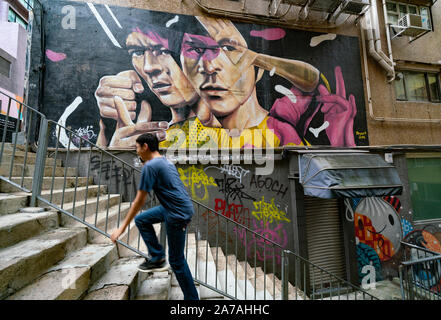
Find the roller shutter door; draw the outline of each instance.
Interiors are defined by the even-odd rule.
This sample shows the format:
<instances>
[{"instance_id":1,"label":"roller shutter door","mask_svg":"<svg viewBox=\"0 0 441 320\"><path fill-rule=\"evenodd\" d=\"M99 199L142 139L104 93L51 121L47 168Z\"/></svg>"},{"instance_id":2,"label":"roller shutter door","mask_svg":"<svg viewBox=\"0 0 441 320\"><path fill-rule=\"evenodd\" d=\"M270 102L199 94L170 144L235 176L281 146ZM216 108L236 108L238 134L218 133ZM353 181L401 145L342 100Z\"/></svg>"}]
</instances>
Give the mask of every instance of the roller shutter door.
<instances>
[{"instance_id":1,"label":"roller shutter door","mask_svg":"<svg viewBox=\"0 0 441 320\"><path fill-rule=\"evenodd\" d=\"M339 212L338 201L335 199L324 199L305 196L305 205L308 253L308 260L329 272L341 278L346 280L346 273L345 254L342 223ZM315 268L310 268L310 282L312 287L313 283L316 290L328 288L331 279L326 273L321 273L319 269Z\"/></svg>"}]
</instances>

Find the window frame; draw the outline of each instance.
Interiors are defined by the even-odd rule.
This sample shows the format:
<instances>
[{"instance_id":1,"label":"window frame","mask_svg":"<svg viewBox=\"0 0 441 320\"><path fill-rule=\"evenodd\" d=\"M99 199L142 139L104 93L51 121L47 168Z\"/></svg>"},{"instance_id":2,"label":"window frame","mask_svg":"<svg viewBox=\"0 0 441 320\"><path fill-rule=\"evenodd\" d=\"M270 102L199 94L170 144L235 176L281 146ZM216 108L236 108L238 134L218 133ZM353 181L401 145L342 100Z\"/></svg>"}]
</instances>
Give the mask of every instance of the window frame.
<instances>
[{"instance_id":1,"label":"window frame","mask_svg":"<svg viewBox=\"0 0 441 320\"><path fill-rule=\"evenodd\" d=\"M416 102L431 103L441 103L441 78L440 80L441 72L429 71L407 70L398 70L395 72L399 72L403 74L403 78L402 78L404 90L405 99L400 99L397 97L396 86L394 86L395 94L396 101ZM425 87L428 99L429 100L409 100L408 89L406 83L406 73L417 73L424 74L425 82ZM429 84L429 75L435 75L436 78L438 91L440 95L437 99L433 99Z\"/></svg>"},{"instance_id":2,"label":"window frame","mask_svg":"<svg viewBox=\"0 0 441 320\"><path fill-rule=\"evenodd\" d=\"M397 21L402 18L401 11L400 13L399 6L401 5L406 7L406 14L410 14L409 7L414 7L418 10L416 14L421 16L421 8L426 8L429 16L428 17L428 23L431 31L434 31L433 26L433 22L431 10L431 7L412 4L408 4L403 2L391 1L386 1L386 9L387 23L390 24L394 24L390 21L389 17L389 13L394 15L398 15L398 17ZM388 2L389 3L397 5L396 6L396 11L389 10L387 7Z\"/></svg>"},{"instance_id":3,"label":"window frame","mask_svg":"<svg viewBox=\"0 0 441 320\"><path fill-rule=\"evenodd\" d=\"M20 3L29 11L33 10L34 2L34 0L19 0Z\"/></svg>"},{"instance_id":4,"label":"window frame","mask_svg":"<svg viewBox=\"0 0 441 320\"><path fill-rule=\"evenodd\" d=\"M411 193L413 180L409 175L409 169L407 175L408 182L410 203L412 208L412 219L415 226L420 225L424 225L428 223L441 223L441 216L433 218L434 217L428 217L423 215L416 210L414 202L413 202ZM441 159L441 154L437 153L406 153L405 156L406 162L406 166L410 165L409 164L409 160L414 160L417 165L412 169L419 168L425 168L426 166L423 161L418 164L417 162L418 160L435 159ZM426 198L422 200L432 200Z\"/></svg>"},{"instance_id":5,"label":"window frame","mask_svg":"<svg viewBox=\"0 0 441 320\"><path fill-rule=\"evenodd\" d=\"M11 68L12 64L11 61L7 60L5 57L1 56L0 55L0 60L4 61L8 65L9 71L8 69L8 73L7 75L3 73L0 72L0 75L5 77L9 79L11 78ZM1 107L0 109L1 111Z\"/></svg>"},{"instance_id":6,"label":"window frame","mask_svg":"<svg viewBox=\"0 0 441 320\"><path fill-rule=\"evenodd\" d=\"M28 30L28 26L29 26L28 22L19 15L13 8L9 7L8 14L8 22L11 22L20 24L21 26L25 28L25 30ZM12 12L14 16L14 21L9 20L10 14ZM20 19L22 23L16 21L18 20L16 19Z\"/></svg>"}]
</instances>

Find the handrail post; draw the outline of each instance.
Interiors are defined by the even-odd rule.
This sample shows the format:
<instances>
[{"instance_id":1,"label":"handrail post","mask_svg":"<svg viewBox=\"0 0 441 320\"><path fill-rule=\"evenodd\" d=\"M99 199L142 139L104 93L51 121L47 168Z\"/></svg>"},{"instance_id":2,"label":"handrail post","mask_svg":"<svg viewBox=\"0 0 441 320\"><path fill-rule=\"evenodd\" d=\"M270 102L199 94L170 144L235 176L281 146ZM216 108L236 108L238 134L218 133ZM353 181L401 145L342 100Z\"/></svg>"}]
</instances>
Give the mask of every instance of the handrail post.
<instances>
[{"instance_id":1,"label":"handrail post","mask_svg":"<svg viewBox=\"0 0 441 320\"><path fill-rule=\"evenodd\" d=\"M288 264L287 251L285 250L282 251L281 264L281 268L282 268L281 272L282 280L282 300L288 300L288 273L287 275Z\"/></svg>"},{"instance_id":2,"label":"handrail post","mask_svg":"<svg viewBox=\"0 0 441 320\"><path fill-rule=\"evenodd\" d=\"M46 155L49 137L49 124L47 119L42 116L40 122L40 127L38 143L38 147L36 157L35 166L32 185L32 192L30 204L31 207L35 207L37 202L37 197L40 196L42 187L42 182L44 174Z\"/></svg>"}]
</instances>

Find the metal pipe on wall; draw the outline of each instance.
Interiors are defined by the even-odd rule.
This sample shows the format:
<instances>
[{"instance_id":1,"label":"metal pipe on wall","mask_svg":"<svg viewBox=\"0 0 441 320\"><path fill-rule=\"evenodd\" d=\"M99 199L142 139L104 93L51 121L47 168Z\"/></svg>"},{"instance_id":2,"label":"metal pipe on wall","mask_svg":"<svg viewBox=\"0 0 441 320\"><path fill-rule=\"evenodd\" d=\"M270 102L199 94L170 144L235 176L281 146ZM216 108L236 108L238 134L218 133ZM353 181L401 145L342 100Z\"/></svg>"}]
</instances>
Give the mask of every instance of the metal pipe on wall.
<instances>
[{"instance_id":1,"label":"metal pipe on wall","mask_svg":"<svg viewBox=\"0 0 441 320\"><path fill-rule=\"evenodd\" d=\"M303 22L304 23L294 23L292 19L286 20L279 19L286 15L289 10L280 16L271 16L267 15L251 14L246 12L242 12L230 11L206 6L199 0L194 0L199 7L203 9L206 13L214 15L218 15L223 16L228 18L249 20L249 21L261 23L269 23L282 25L290 27L298 27L304 29L334 29L344 24L349 19L350 15L340 23L327 25L320 23L312 25L307 25Z\"/></svg>"},{"instance_id":2,"label":"metal pipe on wall","mask_svg":"<svg viewBox=\"0 0 441 320\"><path fill-rule=\"evenodd\" d=\"M366 90L368 105L369 114L370 118L376 121L402 122L423 123L436 123L441 124L441 119L427 119L407 118L403 118L381 117L375 116L373 108L371 91L368 68L366 47L364 31L363 23L360 23L360 28L362 47L362 56L364 68L364 76L366 84Z\"/></svg>"},{"instance_id":3,"label":"metal pipe on wall","mask_svg":"<svg viewBox=\"0 0 441 320\"><path fill-rule=\"evenodd\" d=\"M383 52L381 44L381 36L378 17L379 13L378 12L377 4L377 0L372 0L371 3L370 13L371 15L371 22L373 25L374 39L375 47L377 52L387 63L393 67L394 67L394 62Z\"/></svg>"},{"instance_id":4,"label":"metal pipe on wall","mask_svg":"<svg viewBox=\"0 0 441 320\"><path fill-rule=\"evenodd\" d=\"M388 25L387 16L387 12L386 1L384 0L382 0L383 10L383 14L386 32L387 45L388 47L389 59L393 62L392 48L391 43L390 33L390 29ZM393 65L395 66L395 62Z\"/></svg>"},{"instance_id":5,"label":"metal pipe on wall","mask_svg":"<svg viewBox=\"0 0 441 320\"><path fill-rule=\"evenodd\" d=\"M393 81L395 77L394 67L385 60L383 56L381 56L377 50L378 46L375 45L375 37L374 32L375 28L372 25L372 13L370 8L368 17L365 15L362 21L362 34L364 29L366 30L367 38L369 49L369 54L386 70L388 78L389 78L389 82ZM381 51L381 46L380 49Z\"/></svg>"}]
</instances>

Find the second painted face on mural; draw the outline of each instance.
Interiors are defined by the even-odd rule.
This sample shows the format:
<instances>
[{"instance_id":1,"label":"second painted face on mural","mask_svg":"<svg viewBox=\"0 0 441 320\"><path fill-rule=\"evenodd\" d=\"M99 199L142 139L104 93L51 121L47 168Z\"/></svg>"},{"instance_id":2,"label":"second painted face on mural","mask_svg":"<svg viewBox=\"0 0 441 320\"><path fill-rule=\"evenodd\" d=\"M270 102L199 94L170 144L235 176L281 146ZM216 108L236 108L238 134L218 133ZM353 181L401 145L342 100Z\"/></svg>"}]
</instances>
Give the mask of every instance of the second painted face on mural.
<instances>
[{"instance_id":1,"label":"second painted face on mural","mask_svg":"<svg viewBox=\"0 0 441 320\"><path fill-rule=\"evenodd\" d=\"M133 66L137 72L147 83L150 89L160 100L165 105L174 108L179 108L197 102L198 96L193 87L184 74L179 66L173 58L168 47L168 41L152 31L144 32L138 29L127 36L126 45L131 56Z\"/></svg>"},{"instance_id":2,"label":"second painted face on mural","mask_svg":"<svg viewBox=\"0 0 441 320\"><path fill-rule=\"evenodd\" d=\"M188 34L184 35L181 53L181 60L184 72L187 76L200 96L207 104L213 114L219 117L223 117L227 116L235 111L250 98L255 88L255 72L254 68L251 64L244 62L243 56L247 54L247 45L240 33L236 29L232 29L227 36L214 39L211 37Z\"/></svg>"}]
</instances>

